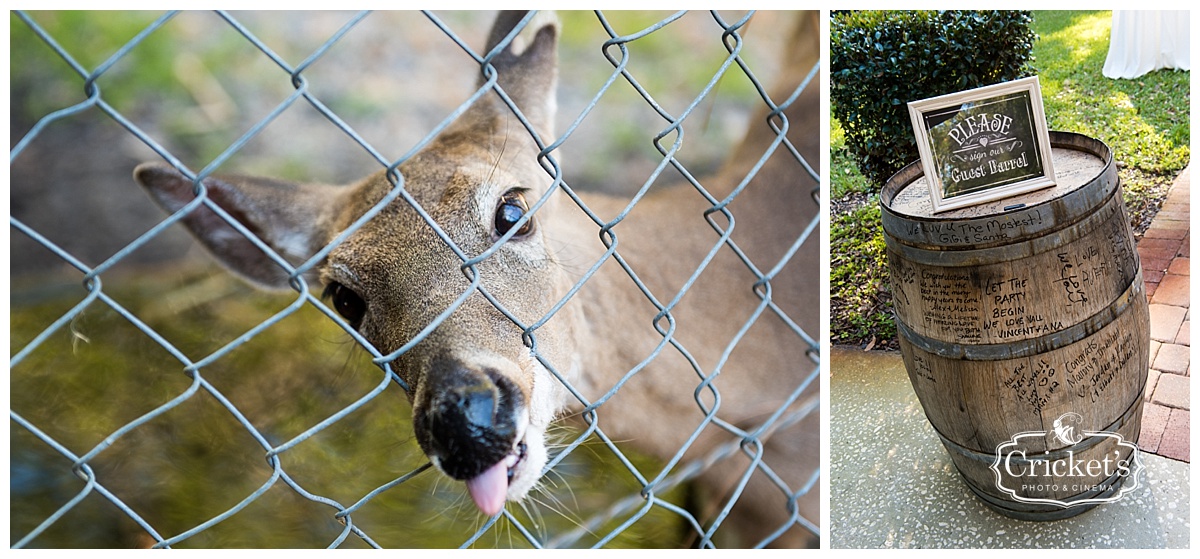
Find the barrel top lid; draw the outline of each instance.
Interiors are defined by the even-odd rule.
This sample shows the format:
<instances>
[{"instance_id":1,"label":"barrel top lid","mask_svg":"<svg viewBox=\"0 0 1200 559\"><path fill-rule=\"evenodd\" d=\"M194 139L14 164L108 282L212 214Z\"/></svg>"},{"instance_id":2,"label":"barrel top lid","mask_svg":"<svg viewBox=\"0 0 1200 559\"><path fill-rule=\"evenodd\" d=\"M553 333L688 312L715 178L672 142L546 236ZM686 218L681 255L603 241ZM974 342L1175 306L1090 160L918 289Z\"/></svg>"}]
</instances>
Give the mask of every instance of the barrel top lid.
<instances>
[{"instance_id":1,"label":"barrel top lid","mask_svg":"<svg viewBox=\"0 0 1200 559\"><path fill-rule=\"evenodd\" d=\"M897 193L889 206L893 212L913 217L956 220L976 218L1003 213L1015 205L1033 206L1062 196L1081 187L1096 178L1104 169L1106 162L1096 154L1069 148L1055 146L1052 151L1056 182L1055 186L995 201L934 214L927 181L924 175L920 175Z\"/></svg>"}]
</instances>

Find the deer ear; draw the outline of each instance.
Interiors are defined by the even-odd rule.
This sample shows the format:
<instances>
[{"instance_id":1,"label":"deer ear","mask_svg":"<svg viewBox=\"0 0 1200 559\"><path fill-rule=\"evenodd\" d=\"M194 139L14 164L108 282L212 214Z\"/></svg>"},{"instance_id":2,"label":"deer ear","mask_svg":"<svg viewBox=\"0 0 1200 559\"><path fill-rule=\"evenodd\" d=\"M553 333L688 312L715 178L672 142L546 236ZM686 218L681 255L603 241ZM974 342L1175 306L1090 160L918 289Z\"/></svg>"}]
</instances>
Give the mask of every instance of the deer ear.
<instances>
[{"instance_id":1,"label":"deer ear","mask_svg":"<svg viewBox=\"0 0 1200 559\"><path fill-rule=\"evenodd\" d=\"M323 208L330 207L337 187L305 185L265 178L226 176L205 178L203 182L210 200L229 214L273 250L294 265L303 262L326 243L326 233L319 225L327 220L320 219ZM205 205L198 205L180 220L200 242L227 268L260 287L271 289L285 289L289 287L289 274L246 236ZM172 214L195 200L193 181L169 166L147 163L137 167L134 172L135 179L161 207Z\"/></svg>"},{"instance_id":2,"label":"deer ear","mask_svg":"<svg viewBox=\"0 0 1200 559\"><path fill-rule=\"evenodd\" d=\"M551 12L538 12L518 35L490 60L498 73L497 82L544 139L553 134L556 113L557 63L556 55L559 24L556 16ZM524 18L527 11L501 11L492 27L484 54L490 53L503 41ZM527 42L522 39L532 31L533 38ZM481 85L487 80L481 76ZM508 111L507 106L500 110Z\"/></svg>"}]
</instances>

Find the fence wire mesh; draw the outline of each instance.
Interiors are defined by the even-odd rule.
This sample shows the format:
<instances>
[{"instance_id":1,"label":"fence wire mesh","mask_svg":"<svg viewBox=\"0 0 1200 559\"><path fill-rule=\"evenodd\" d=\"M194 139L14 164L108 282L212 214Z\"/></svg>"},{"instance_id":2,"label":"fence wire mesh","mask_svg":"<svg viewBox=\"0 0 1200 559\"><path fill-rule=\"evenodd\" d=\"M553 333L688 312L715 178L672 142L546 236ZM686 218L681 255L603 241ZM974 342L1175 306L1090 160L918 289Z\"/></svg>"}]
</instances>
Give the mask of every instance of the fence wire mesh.
<instances>
[{"instance_id":1,"label":"fence wire mesh","mask_svg":"<svg viewBox=\"0 0 1200 559\"><path fill-rule=\"evenodd\" d=\"M582 278L544 317L526 325L500 303L477 272L505 239L478 255L466 254L443 234L471 285L415 338L385 354L343 321L304 279L338 245L391 204L410 204L436 231L442 229L411 197L399 168L488 94L494 81L462 87L468 97L409 99L405 91L495 75L490 54L477 49L478 15L404 14L414 51L386 52L375 41L394 33L388 14L253 14L168 12L147 22L144 14L12 13L14 140L10 153L12 262L10 399L12 547L123 546L572 547L715 546L753 475L765 478L786 510L750 547L821 536L815 512L799 505L817 493L820 471L815 466L787 480L777 472L794 466L766 460L771 434L816 422L819 351L813 317L793 315L772 297L772 281L819 241L819 211L798 226L782 254L757 262L732 237L738 197L770 157L791 157L805 169L794 194L816 207L818 174L793 143L785 110L817 84L818 66L803 69L800 85L773 99L742 47L754 14L639 15L618 25L606 14L564 14L563 47L586 42L591 65L608 64L595 84L575 77L568 61L562 67L569 124L553 141L541 141L538 161L559 191L586 212L605 247L601 261L578 263ZM523 331L526 346L535 347L538 333L607 264L618 263L657 312L644 318L660 336L652 353L589 398L559 363L543 362L574 399L573 422L556 435L541 493L488 519L476 512L458 485L436 473L412 440L406 384L391 366L434 331L473 294L481 294ZM128 178L130 158L158 157L196 181L261 157L282 158L272 173L298 168L330 177L358 175L362 167L386 168L394 187L373 209L304 263L290 263L218 205L202 197L168 218L157 212L147 226L122 210L137 193L129 178L106 191L94 166L115 167ZM712 246L675 293L657 292L621 254L621 224L666 175L684 180L707 204ZM650 363L670 352L689 360L697 381L677 388L694 397L699 420L677 450L659 458L644 457L607 431L605 408ZM794 364L783 405L754 426L731 424L718 413L720 372L739 342L765 315L787 328L808 362ZM699 365L676 336L675 307L721 251L736 255L760 304L718 352L718 363ZM204 270L163 265L188 248L177 223L200 206L219 213L291 276L291 295L259 295ZM734 142L683 141L735 113L766 107L775 137L750 156L731 194L715 195L704 185L705 159L728 156ZM632 122L658 154L640 167L618 151L598 153L590 138ZM574 186L573 169L586 176L588 167L623 198L622 209L611 219L592 212ZM725 495L707 495L688 484L713 465L736 455L744 464ZM724 52L686 68L654 64L660 50L687 51L683 38L698 35ZM450 51L467 71L415 74L404 58L436 56ZM652 88L698 71L697 86L672 100ZM337 55L393 68L361 76L339 65ZM389 120L374 112L383 99L406 106L408 121ZM628 105L635 98L645 112L598 117L604 104ZM722 92L740 87L755 106L726 107ZM55 287L46 272L67 268L76 288ZM182 109L155 95L175 89L192 104ZM173 42L182 35L207 49L207 60ZM731 435L700 450L696 440L714 429ZM110 225L87 213L95 190L108 200L98 208ZM241 101L241 83L258 83L268 93ZM67 66L54 80L27 69ZM586 20L596 35L573 35L570 26ZM398 159L384 155L396 144L410 146ZM782 34L766 42L779 51L790 39ZM80 36L127 36L110 44ZM783 73L767 59L765 75ZM816 269L803 271L815 291ZM684 146L701 154L688 161ZM572 148L587 156L563 157Z\"/></svg>"}]
</instances>

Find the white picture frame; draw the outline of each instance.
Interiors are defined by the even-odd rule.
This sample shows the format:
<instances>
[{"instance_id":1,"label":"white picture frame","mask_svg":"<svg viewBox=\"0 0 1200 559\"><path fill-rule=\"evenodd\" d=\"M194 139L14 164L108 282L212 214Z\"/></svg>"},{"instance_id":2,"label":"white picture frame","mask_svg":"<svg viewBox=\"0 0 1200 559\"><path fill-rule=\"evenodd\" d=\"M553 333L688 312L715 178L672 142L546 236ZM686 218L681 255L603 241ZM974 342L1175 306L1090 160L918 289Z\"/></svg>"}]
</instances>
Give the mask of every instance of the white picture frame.
<instances>
[{"instance_id":1,"label":"white picture frame","mask_svg":"<svg viewBox=\"0 0 1200 559\"><path fill-rule=\"evenodd\" d=\"M1038 79L1035 76L907 103L925 176L928 182L934 213L980 204L1055 185L1052 154Z\"/></svg>"}]
</instances>

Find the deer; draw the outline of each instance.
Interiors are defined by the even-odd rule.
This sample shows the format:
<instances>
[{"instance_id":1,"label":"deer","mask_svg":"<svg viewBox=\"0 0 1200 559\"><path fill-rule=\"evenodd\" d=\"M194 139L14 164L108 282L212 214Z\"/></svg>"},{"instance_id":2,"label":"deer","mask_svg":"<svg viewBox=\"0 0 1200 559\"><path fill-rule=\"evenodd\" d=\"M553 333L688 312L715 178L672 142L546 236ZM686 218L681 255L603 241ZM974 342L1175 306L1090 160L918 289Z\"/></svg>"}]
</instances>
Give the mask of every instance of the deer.
<instances>
[{"instance_id":1,"label":"deer","mask_svg":"<svg viewBox=\"0 0 1200 559\"><path fill-rule=\"evenodd\" d=\"M546 430L564 419L597 425L608 437L676 463L727 444L741 447L701 472L695 481L699 518L723 518L720 528L704 539L736 545L815 546L818 536L802 522L819 517L819 437L815 348L795 331L819 332L819 258L816 241L798 242L819 211L815 176L787 149L788 143L808 161L818 161L819 88L796 89L818 60L816 11L802 18L783 58L778 99L793 98L781 116L758 115L724 166L701 182L717 201L742 188L722 212L687 182L652 188L626 213L630 200L598 192L568 191L542 151L555 138L558 22L554 17L529 18L522 12L500 12L488 36L480 86L491 88L421 150L394 169L382 169L349 185L314 184L243 175L199 176L161 162L142 163L133 177L164 210L174 214L207 251L234 274L263 289L284 290L319 284L325 303L383 356L408 389L415 439L438 472L461 482L481 514L495 517L510 502L521 502L539 484L550 457Z\"/></svg>"}]
</instances>

